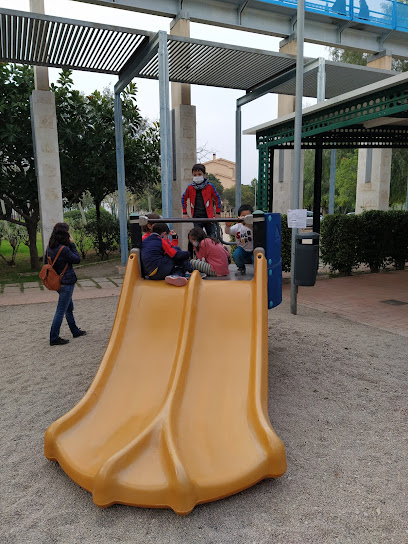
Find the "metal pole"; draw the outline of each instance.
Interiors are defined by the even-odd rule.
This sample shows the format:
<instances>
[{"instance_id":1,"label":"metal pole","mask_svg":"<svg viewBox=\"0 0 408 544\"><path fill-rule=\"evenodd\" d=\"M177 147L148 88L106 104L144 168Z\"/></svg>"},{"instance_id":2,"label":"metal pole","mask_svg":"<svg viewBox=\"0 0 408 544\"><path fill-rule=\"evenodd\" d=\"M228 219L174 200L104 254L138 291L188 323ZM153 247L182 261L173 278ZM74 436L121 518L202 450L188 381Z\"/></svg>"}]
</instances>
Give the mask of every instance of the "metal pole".
<instances>
[{"instance_id":1,"label":"metal pole","mask_svg":"<svg viewBox=\"0 0 408 544\"><path fill-rule=\"evenodd\" d=\"M164 216L170 216L172 212L172 189L171 184L172 176L171 159L170 116L169 69L167 42L167 33L164 31L159 31L159 50L158 54L159 60L159 84L160 106L160 125L161 159L162 206L162 211Z\"/></svg>"},{"instance_id":2,"label":"metal pole","mask_svg":"<svg viewBox=\"0 0 408 544\"><path fill-rule=\"evenodd\" d=\"M330 169L329 202L329 214L334 214L335 192L335 186L336 164L336 160L337 150L332 148L331 152Z\"/></svg>"},{"instance_id":3,"label":"metal pole","mask_svg":"<svg viewBox=\"0 0 408 544\"><path fill-rule=\"evenodd\" d=\"M322 168L323 164L322 157L322 148L318 147L315 151L315 161L314 184L313 214L313 232L320 233L320 211L321 195L322 173Z\"/></svg>"},{"instance_id":4,"label":"metal pole","mask_svg":"<svg viewBox=\"0 0 408 544\"><path fill-rule=\"evenodd\" d=\"M122 106L120 93L115 93L114 104L115 137L116 147L117 176L118 190L118 207L119 215L120 237L120 241L121 261L123 265L126 265L128 258L127 222L126 199L125 172L124 154L123 133Z\"/></svg>"},{"instance_id":5,"label":"metal pole","mask_svg":"<svg viewBox=\"0 0 408 544\"><path fill-rule=\"evenodd\" d=\"M133 213L130 218L130 223L143 221L142 224L153 223L196 223L198 218L171 218L173 217L165 218L153 219L149 221L146 216L139 216ZM200 218L200 223L218 223L231 222L244 223L250 219L250 216L246 216L246 218L242 219L238 217L207 218Z\"/></svg>"},{"instance_id":6,"label":"metal pole","mask_svg":"<svg viewBox=\"0 0 408 544\"><path fill-rule=\"evenodd\" d=\"M406 205L406 209L408 212L408 177L407 179L407 192Z\"/></svg>"},{"instance_id":7,"label":"metal pole","mask_svg":"<svg viewBox=\"0 0 408 544\"><path fill-rule=\"evenodd\" d=\"M322 162L323 154L322 147L320 146L315 149L315 160L314 183L313 214L313 231L319 233L320 231L320 217L321 195L322 174L323 160ZM322 103L325 99L326 79L325 62L325 58L319 58L317 81L317 101Z\"/></svg>"},{"instance_id":8,"label":"metal pole","mask_svg":"<svg viewBox=\"0 0 408 544\"><path fill-rule=\"evenodd\" d=\"M296 74L296 93L295 112L294 135L294 174L291 204L291 209L298 209L300 200L299 196L300 188L301 160L301 145L302 123L302 108L303 86L303 70L304 58L303 54L304 38L304 16L305 0L298 0L297 7L297 51ZM295 248L297 229L292 228L291 253L291 313L297 315L297 293L298 289L295 283Z\"/></svg>"},{"instance_id":9,"label":"metal pole","mask_svg":"<svg viewBox=\"0 0 408 544\"><path fill-rule=\"evenodd\" d=\"M241 107L237 105L236 114L236 176L235 199L235 210L237 216L238 214L238 210L241 205L241 140L242 124Z\"/></svg>"}]
</instances>

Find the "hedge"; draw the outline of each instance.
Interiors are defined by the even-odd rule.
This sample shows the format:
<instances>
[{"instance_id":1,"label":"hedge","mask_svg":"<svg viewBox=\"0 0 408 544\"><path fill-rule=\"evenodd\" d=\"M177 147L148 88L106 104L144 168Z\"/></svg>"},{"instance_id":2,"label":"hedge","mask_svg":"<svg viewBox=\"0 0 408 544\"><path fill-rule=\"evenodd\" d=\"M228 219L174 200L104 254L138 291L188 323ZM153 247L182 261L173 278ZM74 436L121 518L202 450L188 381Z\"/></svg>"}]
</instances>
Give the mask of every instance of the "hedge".
<instances>
[{"instance_id":1,"label":"hedge","mask_svg":"<svg viewBox=\"0 0 408 544\"><path fill-rule=\"evenodd\" d=\"M384 211L372 210L356 215L346 215L342 214L326 215L321 223L320 244L320 256L324 264L329 265L331 271L344 276L351 275L353 269L363 264L367 265L372 272L377 272L382 268L392 263L396 270L403 270L408 259L408 211ZM282 213L282 267L285 272L290 271L291 249L291 230L287 226L287 216Z\"/></svg>"}]
</instances>

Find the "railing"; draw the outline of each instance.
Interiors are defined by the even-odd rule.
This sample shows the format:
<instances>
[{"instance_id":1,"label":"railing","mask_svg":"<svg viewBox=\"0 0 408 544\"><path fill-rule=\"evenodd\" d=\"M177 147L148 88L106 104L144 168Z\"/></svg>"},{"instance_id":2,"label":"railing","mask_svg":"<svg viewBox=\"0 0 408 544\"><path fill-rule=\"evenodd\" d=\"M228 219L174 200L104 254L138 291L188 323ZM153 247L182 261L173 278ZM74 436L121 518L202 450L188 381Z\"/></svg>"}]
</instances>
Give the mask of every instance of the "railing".
<instances>
[{"instance_id":1,"label":"railing","mask_svg":"<svg viewBox=\"0 0 408 544\"><path fill-rule=\"evenodd\" d=\"M310 12L322 14L341 19L359 22L388 29L408 32L408 0L310 0L306 0L305 5L306 12ZM297 6L297 0L261 0L265 3L290 6L295 9Z\"/></svg>"}]
</instances>

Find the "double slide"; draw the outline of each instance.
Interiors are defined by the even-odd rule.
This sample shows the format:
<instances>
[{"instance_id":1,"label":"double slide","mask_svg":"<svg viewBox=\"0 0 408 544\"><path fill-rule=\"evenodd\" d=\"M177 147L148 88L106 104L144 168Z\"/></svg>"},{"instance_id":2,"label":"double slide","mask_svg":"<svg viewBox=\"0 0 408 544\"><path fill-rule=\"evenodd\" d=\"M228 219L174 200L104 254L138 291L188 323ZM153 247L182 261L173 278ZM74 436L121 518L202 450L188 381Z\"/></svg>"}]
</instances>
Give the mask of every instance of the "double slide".
<instances>
[{"instance_id":1,"label":"double slide","mask_svg":"<svg viewBox=\"0 0 408 544\"><path fill-rule=\"evenodd\" d=\"M175 287L160 281L148 281L141 278L137 251L131 251L111 336L99 369L87 393L75 407L48 428L45 435L45 454L48 459L57 461L68 476L91 493L96 504L102 508L117 503L145 507L169 507L179 514L187 514L198 504L219 499L238 492L265 478L281 476L287 470L284 446L272 428L268 416L267 266L264 254L256 252L254 280L248 281L205 281L194 271L186 287Z\"/></svg>"}]
</instances>

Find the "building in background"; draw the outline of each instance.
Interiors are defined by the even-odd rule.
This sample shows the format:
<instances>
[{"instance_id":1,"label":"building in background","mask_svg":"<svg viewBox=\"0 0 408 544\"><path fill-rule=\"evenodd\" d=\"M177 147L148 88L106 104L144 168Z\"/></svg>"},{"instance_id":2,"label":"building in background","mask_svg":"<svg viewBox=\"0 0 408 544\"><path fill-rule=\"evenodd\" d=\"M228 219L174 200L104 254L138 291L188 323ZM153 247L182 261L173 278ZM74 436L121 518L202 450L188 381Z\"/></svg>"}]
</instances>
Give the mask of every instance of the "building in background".
<instances>
[{"instance_id":1,"label":"building in background","mask_svg":"<svg viewBox=\"0 0 408 544\"><path fill-rule=\"evenodd\" d=\"M235 185L235 163L223 158L217 159L215 152L211 161L204 162L205 167L208 174L213 174L221 183L225 189L229 189Z\"/></svg>"}]
</instances>

